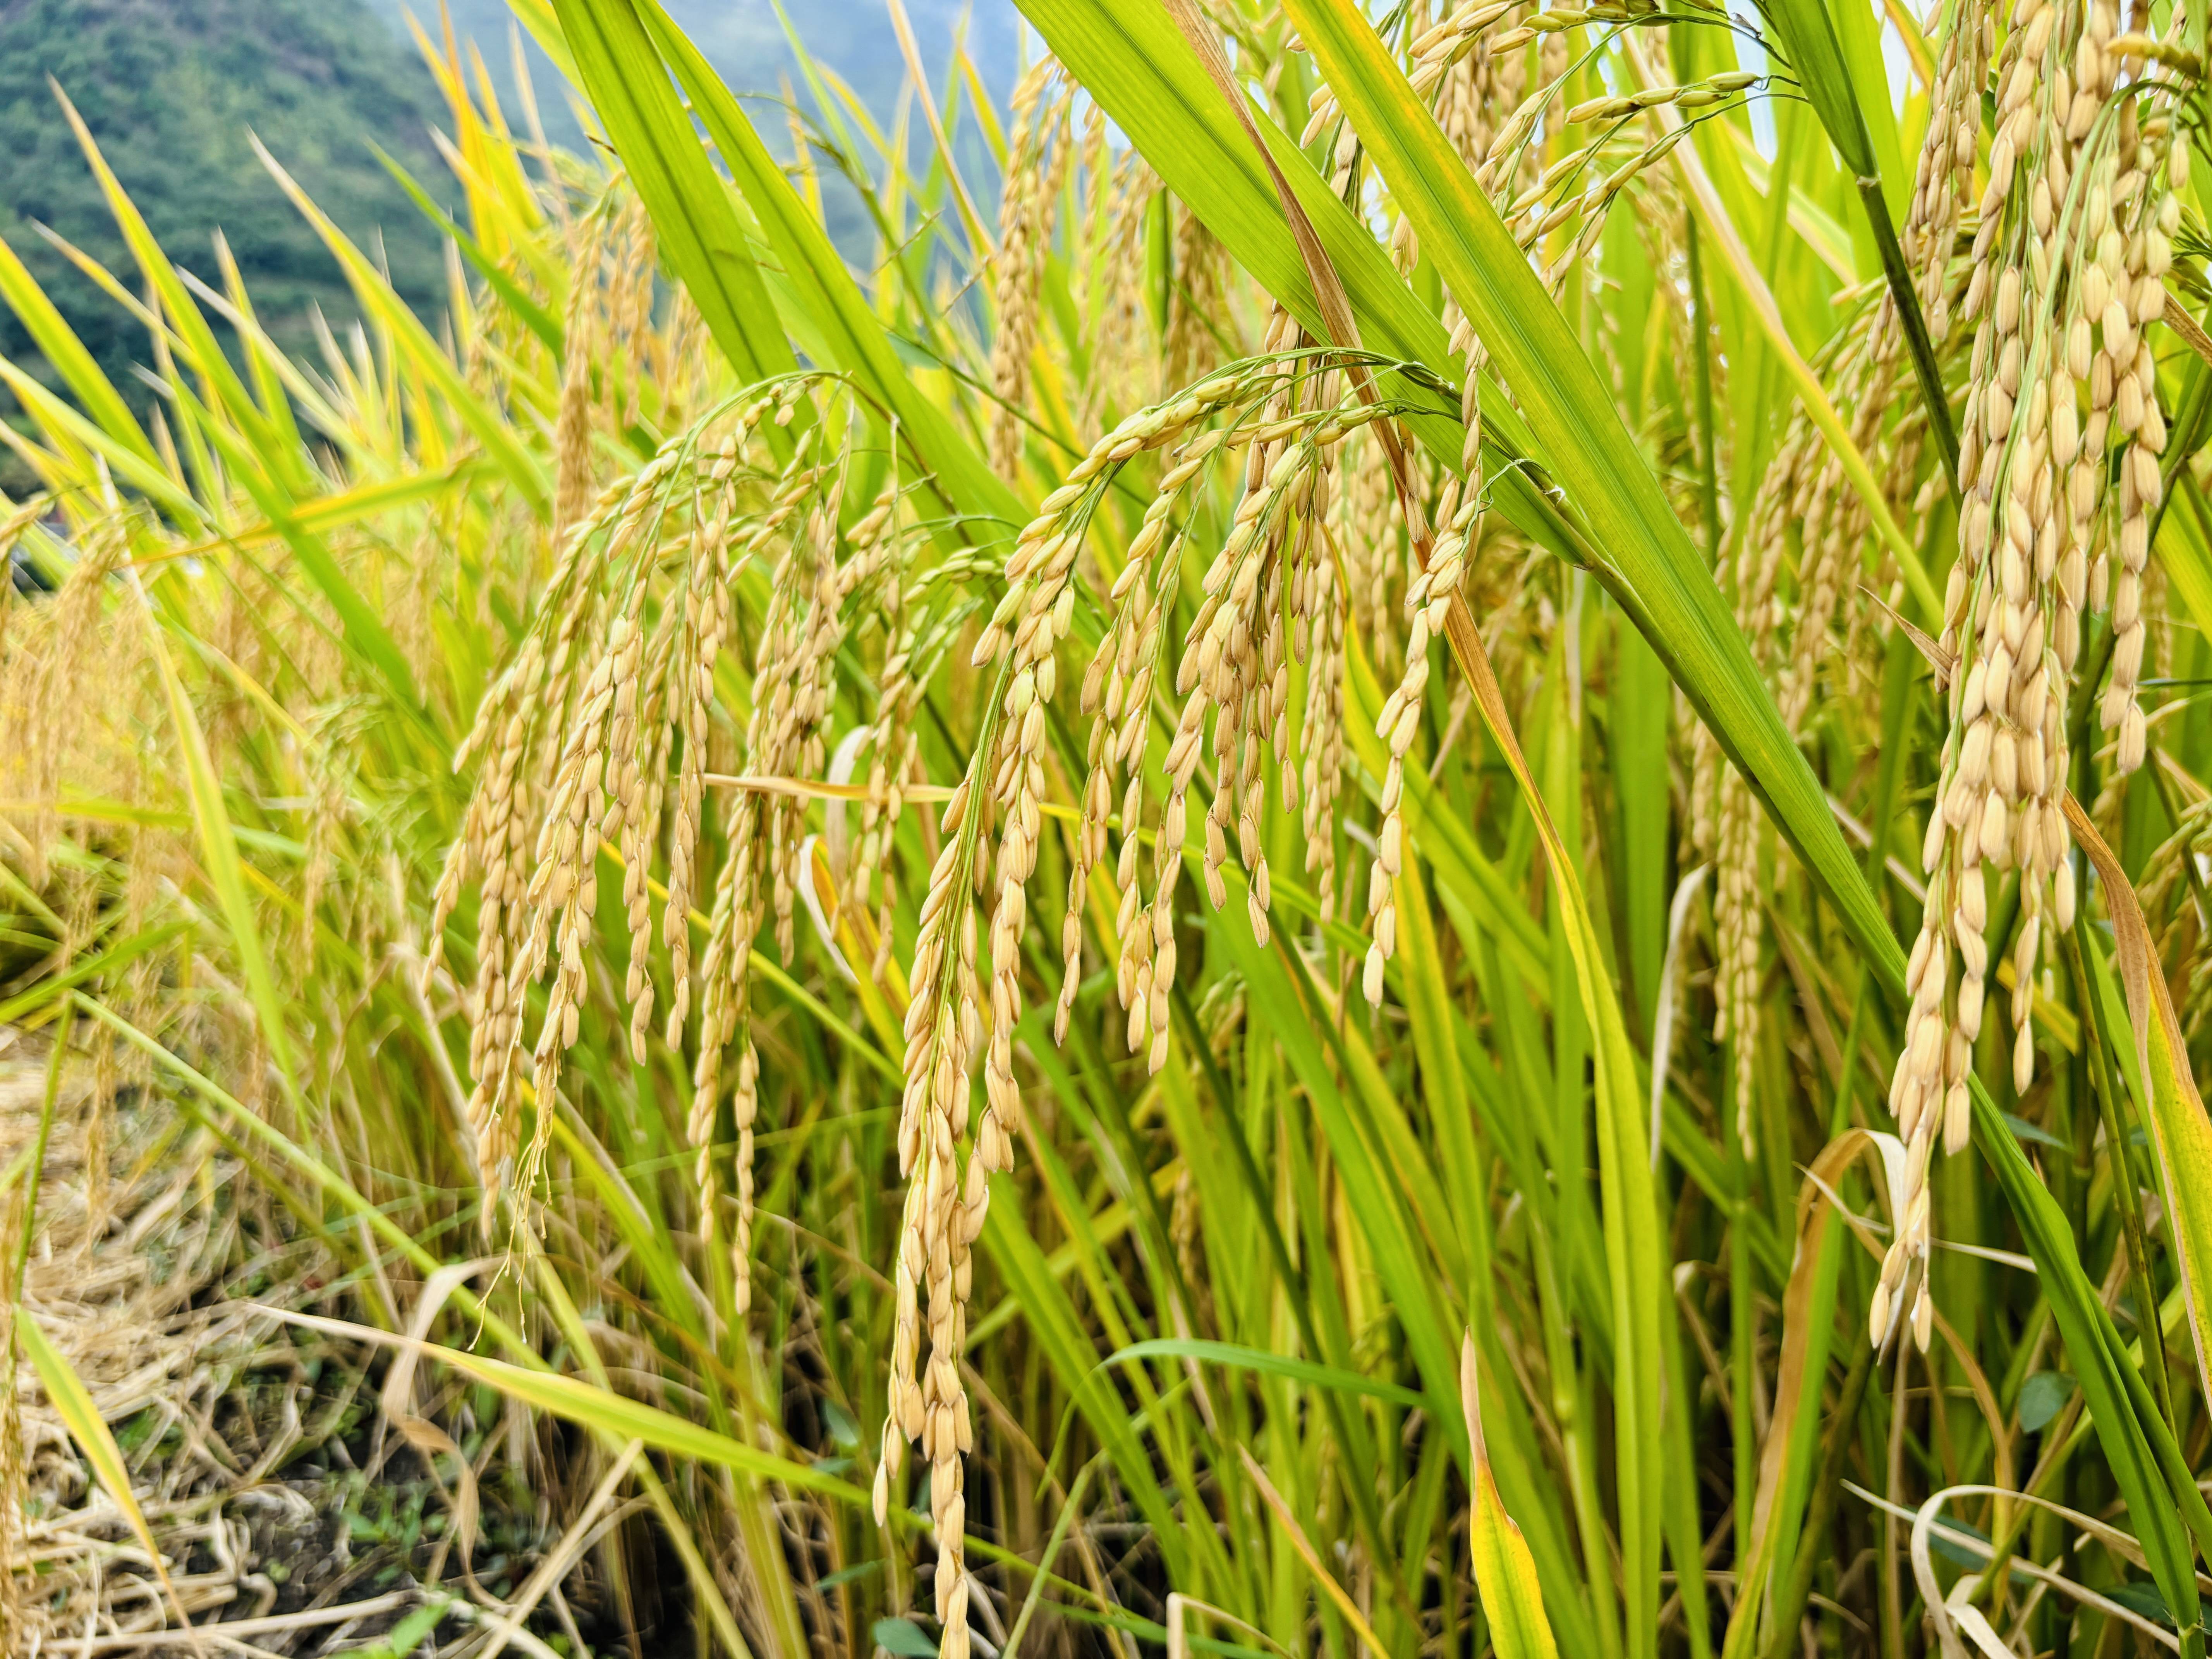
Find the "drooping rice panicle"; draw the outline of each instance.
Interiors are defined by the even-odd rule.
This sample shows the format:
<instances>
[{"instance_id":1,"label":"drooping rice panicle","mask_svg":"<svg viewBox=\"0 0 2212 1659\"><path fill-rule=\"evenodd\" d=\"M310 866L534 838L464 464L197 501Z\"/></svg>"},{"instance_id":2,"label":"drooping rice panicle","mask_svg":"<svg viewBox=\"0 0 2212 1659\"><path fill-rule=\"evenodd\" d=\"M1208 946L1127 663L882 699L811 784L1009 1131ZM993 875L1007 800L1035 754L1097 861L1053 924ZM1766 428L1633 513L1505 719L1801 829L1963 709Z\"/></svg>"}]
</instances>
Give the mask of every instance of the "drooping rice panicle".
<instances>
[{"instance_id":1,"label":"drooping rice panicle","mask_svg":"<svg viewBox=\"0 0 2212 1659\"><path fill-rule=\"evenodd\" d=\"M1926 1172L1938 1133L1949 1152L1963 1150L1971 1130L1966 1077L1996 966L1990 959L1990 876L2017 870L2021 921L2012 945L2012 1084L2025 1094L2035 1073L2033 1009L2044 930L2071 928L2078 896L2061 800L2069 773L2069 706L2083 619L2117 543L2118 574L2109 583L2115 649L2101 714L2123 775L2142 763L2144 724L2133 692L2142 659L2141 586L2166 431L2156 408L2155 363L2140 327L2163 313L2171 192L2187 175L2162 115L2143 119L2135 96L2112 96L2124 61L2106 47L2118 31L2118 9L2104 0L2077 7L2021 0L1999 61L1996 125L1964 312L1977 325L1960 449L1960 553L1950 573L1939 650L1950 665L1942 776L1923 852L1929 892L1908 983L1915 997L1889 1097L1910 1154L1905 1220L1887 1257L1869 1320L1877 1342L1905 1316L1925 1349L1933 1313L1926 1270L1930 1232Z\"/></svg>"}]
</instances>

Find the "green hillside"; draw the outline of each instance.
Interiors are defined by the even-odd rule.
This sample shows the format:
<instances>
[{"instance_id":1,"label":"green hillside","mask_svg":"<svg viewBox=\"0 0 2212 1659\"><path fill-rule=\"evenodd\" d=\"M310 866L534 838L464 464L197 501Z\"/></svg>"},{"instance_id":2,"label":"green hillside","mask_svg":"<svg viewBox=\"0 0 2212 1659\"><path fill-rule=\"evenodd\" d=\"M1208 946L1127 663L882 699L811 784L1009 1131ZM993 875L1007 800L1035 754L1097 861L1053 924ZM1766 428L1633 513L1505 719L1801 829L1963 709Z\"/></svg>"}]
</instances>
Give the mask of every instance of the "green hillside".
<instances>
[{"instance_id":1,"label":"green hillside","mask_svg":"<svg viewBox=\"0 0 2212 1659\"><path fill-rule=\"evenodd\" d=\"M220 286L211 236L226 234L264 321L288 343L304 343L316 304L336 321L355 311L339 270L251 151L250 127L349 234L372 250L380 240L398 289L420 309L435 309L444 277L436 236L366 146L374 138L422 176L445 178L426 135L439 100L420 59L356 0L0 0L0 234L30 267L119 387L143 406L152 396L132 369L149 356L144 333L36 232L43 223L139 289L138 276L48 82L64 88L163 246L183 267ZM37 359L17 319L0 307L0 352L35 367Z\"/></svg>"}]
</instances>

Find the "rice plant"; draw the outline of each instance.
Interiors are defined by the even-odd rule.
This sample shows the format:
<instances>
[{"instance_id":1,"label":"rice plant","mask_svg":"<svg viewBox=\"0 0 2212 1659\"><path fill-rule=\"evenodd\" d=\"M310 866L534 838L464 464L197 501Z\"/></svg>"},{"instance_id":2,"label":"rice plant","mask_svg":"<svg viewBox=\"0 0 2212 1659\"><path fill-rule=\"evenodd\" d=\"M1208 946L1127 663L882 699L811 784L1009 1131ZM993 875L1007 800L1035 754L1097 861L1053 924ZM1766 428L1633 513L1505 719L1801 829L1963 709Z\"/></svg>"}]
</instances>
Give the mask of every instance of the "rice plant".
<instances>
[{"instance_id":1,"label":"rice plant","mask_svg":"<svg viewBox=\"0 0 2212 1659\"><path fill-rule=\"evenodd\" d=\"M145 329L144 392L109 381L4 245L0 287L44 362L0 364L32 492L0 507L21 592L0 592L0 1031L43 1061L35 1145L9 1129L13 1383L1 1493L13 1651L103 1632L148 1650L207 1586L174 1517L228 1514L253 1483L397 1441L447 1506L384 1609L419 1642L561 1652L1696 1656L2203 1653L2212 1133L2194 1077L2212 1046L2212 657L2203 16L2109 0L1592 4L1020 0L1036 53L1004 111L963 57L932 84L890 1L916 79L887 125L811 58L786 110L738 97L653 0L512 0L585 104L592 153L558 152L451 37L422 44L447 100L444 179L404 179L450 251L443 313L422 319L264 152L359 304L301 357L267 337L234 263L173 260L76 125L136 268L79 264ZM234 1307L258 1367L315 1361L309 1404L373 1391L380 1408L156 1494L122 1450L156 1407L64 1339L32 1250L124 1258L203 1221L196 1306ZM831 241L824 185L860 191L873 246ZM58 1530L137 1542L132 1567L46 1546ZM327 1624L255 1635L309 1652Z\"/></svg>"}]
</instances>

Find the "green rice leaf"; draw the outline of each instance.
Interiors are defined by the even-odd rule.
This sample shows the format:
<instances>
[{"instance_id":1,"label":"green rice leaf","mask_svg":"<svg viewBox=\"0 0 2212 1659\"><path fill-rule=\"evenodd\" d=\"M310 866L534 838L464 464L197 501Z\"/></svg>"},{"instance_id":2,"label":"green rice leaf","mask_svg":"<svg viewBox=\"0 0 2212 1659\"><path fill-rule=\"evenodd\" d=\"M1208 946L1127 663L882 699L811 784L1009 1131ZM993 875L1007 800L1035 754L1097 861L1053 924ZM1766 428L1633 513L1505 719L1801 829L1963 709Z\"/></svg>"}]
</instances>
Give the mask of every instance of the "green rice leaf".
<instances>
[{"instance_id":1,"label":"green rice leaf","mask_svg":"<svg viewBox=\"0 0 2212 1659\"><path fill-rule=\"evenodd\" d=\"M750 384L798 368L727 189L715 172L630 0L559 0L555 9L589 95L651 216L669 260L741 380Z\"/></svg>"},{"instance_id":2,"label":"green rice leaf","mask_svg":"<svg viewBox=\"0 0 2212 1659\"><path fill-rule=\"evenodd\" d=\"M896 422L898 430L930 471L950 510L969 522L963 539L987 544L1016 530L1030 515L1023 504L917 386L896 354L882 319L872 309L817 216L808 210L720 76L656 0L633 0L641 21L714 142L760 227L764 240L810 312L834 365L849 373Z\"/></svg>"},{"instance_id":3,"label":"green rice leaf","mask_svg":"<svg viewBox=\"0 0 2212 1659\"><path fill-rule=\"evenodd\" d=\"M295 1112L301 1105L285 1000L280 995L245 879L221 781L213 767L199 721L164 642L162 628L139 590L148 648L161 684L180 753L203 868L215 893L271 1060L284 1092Z\"/></svg>"},{"instance_id":4,"label":"green rice leaf","mask_svg":"<svg viewBox=\"0 0 2212 1659\"><path fill-rule=\"evenodd\" d=\"M1184 1358L1276 1376L1412 1407L1427 1407L1432 1405L1428 1396L1354 1372L1239 1345L1194 1339L1153 1339L1123 1346L1102 1360L1101 1368L1150 1358Z\"/></svg>"},{"instance_id":5,"label":"green rice leaf","mask_svg":"<svg viewBox=\"0 0 2212 1659\"><path fill-rule=\"evenodd\" d=\"M73 330L3 238L0 240L0 296L14 310L29 337L76 398L91 422L118 445L150 467L158 467L158 457L139 422Z\"/></svg>"},{"instance_id":6,"label":"green rice leaf","mask_svg":"<svg viewBox=\"0 0 2212 1659\"><path fill-rule=\"evenodd\" d=\"M276 160L255 138L254 151L289 198L319 234L344 270L362 307L388 330L411 366L430 384L532 509L542 516L549 507L550 492L543 466L516 435L505 417L470 386L459 368L391 288L382 274L301 187Z\"/></svg>"}]
</instances>

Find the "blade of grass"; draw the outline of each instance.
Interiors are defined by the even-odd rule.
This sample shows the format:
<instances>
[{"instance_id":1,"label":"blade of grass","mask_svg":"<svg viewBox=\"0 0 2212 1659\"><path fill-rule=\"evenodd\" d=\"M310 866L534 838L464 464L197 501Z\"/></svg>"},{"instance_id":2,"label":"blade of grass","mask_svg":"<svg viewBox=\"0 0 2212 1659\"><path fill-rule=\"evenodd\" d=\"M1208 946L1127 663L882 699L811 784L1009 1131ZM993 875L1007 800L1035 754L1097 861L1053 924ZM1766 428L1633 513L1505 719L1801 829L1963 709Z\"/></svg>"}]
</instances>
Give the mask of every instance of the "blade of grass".
<instances>
[{"instance_id":1,"label":"blade of grass","mask_svg":"<svg viewBox=\"0 0 2212 1659\"><path fill-rule=\"evenodd\" d=\"M1012 1295L1019 1299L1048 1362L1065 1381L1072 1401L1110 1455L1131 1500L1158 1532L1157 1544L1173 1582L1184 1582L1189 1562L1188 1547L1160 1488L1151 1455L1136 1437L1120 1395L1096 1371L1096 1353L1080 1320L1040 1250L1019 1220L1020 1201L1006 1176L995 1177L992 1207L1002 1218L994 1223L988 1213L980 1243Z\"/></svg>"},{"instance_id":2,"label":"blade of grass","mask_svg":"<svg viewBox=\"0 0 2212 1659\"><path fill-rule=\"evenodd\" d=\"M752 254L749 239L629 0L558 0L555 9L587 92L650 214L671 263L741 381L750 383L795 371L797 365Z\"/></svg>"},{"instance_id":3,"label":"blade of grass","mask_svg":"<svg viewBox=\"0 0 2212 1659\"><path fill-rule=\"evenodd\" d=\"M1796 79L1843 160L1880 252L1893 313L1903 328L1924 404L1954 494L1957 489L1958 441L1930 337L1893 222L1890 200L1902 200L1910 185L1898 153L1896 131L1879 54L1869 43L1872 20L1867 7L1844 6L1845 40L1839 40L1828 9L1818 0L1765 0L1760 9L1780 36ZM1878 146L1869 129L1867 111L1871 108L1886 141Z\"/></svg>"},{"instance_id":4,"label":"blade of grass","mask_svg":"<svg viewBox=\"0 0 2212 1659\"><path fill-rule=\"evenodd\" d=\"M362 308L388 331L408 362L437 393L476 439L534 513L542 518L550 507L550 489L543 467L497 410L479 395L422 324L392 290L385 276L308 196L257 137L249 137L255 155L318 234L344 271Z\"/></svg>"},{"instance_id":5,"label":"blade of grass","mask_svg":"<svg viewBox=\"0 0 2212 1659\"><path fill-rule=\"evenodd\" d=\"M1784 1532L1792 1532L1817 1445L1817 1431L1830 1333L1835 1322L1842 1237L1832 1199L1850 1168L1863 1158L1872 1158L1893 1210L1901 1190L1904 1151L1894 1136L1850 1128L1831 1142L1812 1163L1798 1194L1796 1235L1791 1269L1782 1296L1783 1343L1773 1388L1770 1425L1760 1449L1755 1495L1749 1517L1739 1518L1738 1581L1746 1591L1737 1596L1722 1648L1724 1659L1757 1652L1758 1629L1768 1597L1768 1577L1783 1560Z\"/></svg>"},{"instance_id":6,"label":"blade of grass","mask_svg":"<svg viewBox=\"0 0 2212 1659\"><path fill-rule=\"evenodd\" d=\"M386 1347L404 1348L565 1421L614 1437L617 1446L633 1439L678 1457L775 1480L795 1490L816 1493L863 1511L871 1504L870 1493L836 1475L740 1442L678 1415L568 1375L526 1366L338 1319L257 1304L252 1311L297 1327Z\"/></svg>"},{"instance_id":7,"label":"blade of grass","mask_svg":"<svg viewBox=\"0 0 2212 1659\"><path fill-rule=\"evenodd\" d=\"M556 356L565 350L561 321L529 295L464 228L455 222L400 163L378 145L371 144L372 152L428 220L454 242L463 256L497 295L501 302Z\"/></svg>"},{"instance_id":8,"label":"blade of grass","mask_svg":"<svg viewBox=\"0 0 2212 1659\"><path fill-rule=\"evenodd\" d=\"M74 988L92 981L156 950L191 930L191 923L179 921L144 929L105 948L96 955L80 958L59 973L50 975L14 996L0 1002L0 1025L22 1024L53 1001L66 997Z\"/></svg>"},{"instance_id":9,"label":"blade of grass","mask_svg":"<svg viewBox=\"0 0 2212 1659\"><path fill-rule=\"evenodd\" d=\"M1492 1475L1484 1437L1480 1397L1478 1348L1471 1331L1463 1338L1461 1368L1462 1410L1474 1458L1469 1539L1474 1573L1498 1659L1556 1659L1557 1650L1531 1556L1519 1528L1505 1508Z\"/></svg>"},{"instance_id":10,"label":"blade of grass","mask_svg":"<svg viewBox=\"0 0 2212 1659\"><path fill-rule=\"evenodd\" d=\"M117 1443L80 1375L52 1343L29 1312L18 1305L14 1321L16 1339L39 1376L50 1402L92 1467L94 1474L125 1521L146 1555L179 1627L196 1651L205 1652L204 1639L198 1634L182 1605L149 1524L134 1493L127 1465Z\"/></svg>"},{"instance_id":11,"label":"blade of grass","mask_svg":"<svg viewBox=\"0 0 2212 1659\"><path fill-rule=\"evenodd\" d=\"M1150 1339L1119 1348L1100 1362L1100 1368L1148 1358L1189 1358L1382 1400L1411 1408L1430 1408L1433 1403L1428 1396L1357 1373L1235 1344L1201 1339Z\"/></svg>"},{"instance_id":12,"label":"blade of grass","mask_svg":"<svg viewBox=\"0 0 2212 1659\"><path fill-rule=\"evenodd\" d=\"M1370 1653L1381 1659L1389 1651L1360 1613L1358 1607L1334 1574L1329 1572L1288 1504L1249 1449L1239 1448L1247 1472L1267 1506L1291 1540L1293 1547L1315 1582Z\"/></svg>"},{"instance_id":13,"label":"blade of grass","mask_svg":"<svg viewBox=\"0 0 2212 1659\"><path fill-rule=\"evenodd\" d=\"M962 520L1014 528L1029 518L1025 507L934 403L921 394L821 222L804 204L744 112L706 59L655 0L635 0L640 19L724 160L784 272L799 290L838 367L854 375L876 402L895 417L898 434L912 446L949 511ZM971 527L958 538L987 544L998 538ZM630 3L632 0L593 0L596 4Z\"/></svg>"},{"instance_id":14,"label":"blade of grass","mask_svg":"<svg viewBox=\"0 0 2212 1659\"><path fill-rule=\"evenodd\" d=\"M210 387L211 400L240 426L263 461L283 469L288 483L305 483L307 471L300 454L283 450L167 256L164 253L144 218L121 185L76 108L60 86L49 76L50 86L97 179L111 212L192 367Z\"/></svg>"},{"instance_id":15,"label":"blade of grass","mask_svg":"<svg viewBox=\"0 0 2212 1659\"><path fill-rule=\"evenodd\" d=\"M1735 280L1809 417L1814 421L1858 495L1879 536L1894 556L1929 626L1942 616L1941 599L1916 547L1897 523L1886 493L1815 373L1796 346L1773 295L1744 245L1692 147L1678 142L1673 147L1673 159L1698 211L1701 227ZM1672 106L1661 106L1650 115L1664 134L1679 131L1683 124ZM1632 35L1626 47L1644 85L1656 84L1655 71L1646 65Z\"/></svg>"},{"instance_id":16,"label":"blade of grass","mask_svg":"<svg viewBox=\"0 0 2212 1659\"><path fill-rule=\"evenodd\" d=\"M76 398L90 421L114 441L150 467L159 468L159 457L139 422L80 338L3 238L0 240L0 296L12 307L32 342Z\"/></svg>"},{"instance_id":17,"label":"blade of grass","mask_svg":"<svg viewBox=\"0 0 2212 1659\"><path fill-rule=\"evenodd\" d=\"M934 143L939 164L953 193L964 227L969 237L971 262L979 268L998 252L995 242L969 194L929 86L919 46L902 0L884 0L913 88Z\"/></svg>"},{"instance_id":18,"label":"blade of grass","mask_svg":"<svg viewBox=\"0 0 2212 1659\"><path fill-rule=\"evenodd\" d=\"M345 647L364 660L387 684L399 708L421 720L419 695L405 657L372 605L351 581L320 537L300 523L292 513L289 495L260 472L246 440L206 416L209 411L194 410L191 394L179 386L174 392L179 406L198 416L197 423L215 447L233 463L233 474L336 611Z\"/></svg>"},{"instance_id":19,"label":"blade of grass","mask_svg":"<svg viewBox=\"0 0 2212 1659\"><path fill-rule=\"evenodd\" d=\"M138 455L127 443L116 438L13 363L0 358L0 377L21 405L53 439L76 445L105 459L118 482L162 505L179 523L197 526L204 520L200 504L156 463ZM89 476L82 481L86 488L94 486Z\"/></svg>"},{"instance_id":20,"label":"blade of grass","mask_svg":"<svg viewBox=\"0 0 2212 1659\"><path fill-rule=\"evenodd\" d=\"M2137 896L2112 850L2069 793L2065 803L2075 840L2094 866L2113 928L2113 949L2135 1042L2135 1068L2129 1077L2150 1133L2162 1182L2172 1254L2198 1364L2199 1381L2212 1398L2212 1372L2206 1364L2212 1350L2212 1320L2204 1300L2212 1284L2212 1125L2191 1073L2185 1036Z\"/></svg>"},{"instance_id":21,"label":"blade of grass","mask_svg":"<svg viewBox=\"0 0 2212 1659\"><path fill-rule=\"evenodd\" d=\"M287 517L295 529L319 533L346 527L395 509L432 502L452 492L465 492L488 478L490 470L482 460L470 460L443 469L367 482L291 507ZM133 561L140 570L179 558L203 556L227 546L280 538L283 532L276 523L264 520L225 534Z\"/></svg>"},{"instance_id":22,"label":"blade of grass","mask_svg":"<svg viewBox=\"0 0 2212 1659\"><path fill-rule=\"evenodd\" d=\"M296 1115L303 1109L284 1001L279 993L246 884L220 780L214 769L198 720L167 652L162 627L134 572L129 582L139 602L149 652L161 684L179 750L204 870L214 891L240 965L270 1060L288 1103Z\"/></svg>"}]
</instances>

